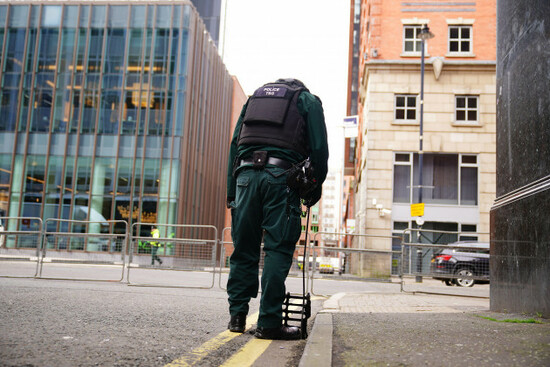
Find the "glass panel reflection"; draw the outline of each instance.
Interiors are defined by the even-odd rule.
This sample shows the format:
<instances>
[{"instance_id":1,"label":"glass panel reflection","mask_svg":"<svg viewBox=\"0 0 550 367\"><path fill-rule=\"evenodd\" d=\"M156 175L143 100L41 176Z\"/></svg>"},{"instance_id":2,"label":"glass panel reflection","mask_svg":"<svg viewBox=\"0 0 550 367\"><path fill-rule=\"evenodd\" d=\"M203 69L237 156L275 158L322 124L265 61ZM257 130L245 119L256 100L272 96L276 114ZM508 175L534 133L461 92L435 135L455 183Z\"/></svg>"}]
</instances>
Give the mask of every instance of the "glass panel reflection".
<instances>
[{"instance_id":1,"label":"glass panel reflection","mask_svg":"<svg viewBox=\"0 0 550 367\"><path fill-rule=\"evenodd\" d=\"M41 215L42 198L45 187L45 156L40 155L28 155L25 166L24 192L23 199L24 203L23 210L23 216L36 217L40 217Z\"/></svg>"}]
</instances>

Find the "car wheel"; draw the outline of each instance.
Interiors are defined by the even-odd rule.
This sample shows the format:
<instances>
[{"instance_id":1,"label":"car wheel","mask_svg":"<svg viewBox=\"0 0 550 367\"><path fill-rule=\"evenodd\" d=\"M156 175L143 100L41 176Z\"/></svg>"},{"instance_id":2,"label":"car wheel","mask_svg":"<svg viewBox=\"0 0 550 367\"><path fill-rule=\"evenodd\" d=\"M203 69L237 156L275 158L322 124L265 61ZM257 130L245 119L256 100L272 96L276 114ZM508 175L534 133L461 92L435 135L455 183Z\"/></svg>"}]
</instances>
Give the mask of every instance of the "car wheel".
<instances>
[{"instance_id":1,"label":"car wheel","mask_svg":"<svg viewBox=\"0 0 550 367\"><path fill-rule=\"evenodd\" d=\"M453 282L450 280L446 280L444 281L445 285L449 286L453 286Z\"/></svg>"},{"instance_id":2,"label":"car wheel","mask_svg":"<svg viewBox=\"0 0 550 367\"><path fill-rule=\"evenodd\" d=\"M465 268L461 268L456 271L455 275L457 276L456 283L458 286L465 287L471 287L474 285L475 281L474 279L466 279L461 277L473 277L474 275L473 271L471 269Z\"/></svg>"}]
</instances>

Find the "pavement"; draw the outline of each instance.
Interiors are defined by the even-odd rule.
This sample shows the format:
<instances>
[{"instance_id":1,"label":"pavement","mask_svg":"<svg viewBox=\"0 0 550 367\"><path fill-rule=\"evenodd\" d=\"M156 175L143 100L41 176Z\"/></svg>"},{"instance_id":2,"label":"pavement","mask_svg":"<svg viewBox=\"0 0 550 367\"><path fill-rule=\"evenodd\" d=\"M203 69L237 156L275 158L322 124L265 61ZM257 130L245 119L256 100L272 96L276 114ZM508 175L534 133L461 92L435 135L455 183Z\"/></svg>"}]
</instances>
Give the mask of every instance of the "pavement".
<instances>
[{"instance_id":1,"label":"pavement","mask_svg":"<svg viewBox=\"0 0 550 367\"><path fill-rule=\"evenodd\" d=\"M535 315L522 315L491 312L488 298L466 297L448 295L415 293L384 293L368 292L354 293L349 292L336 294L324 302L322 310L317 313L299 365L300 367L347 366L550 366L550 320L539 318Z\"/></svg>"}]
</instances>

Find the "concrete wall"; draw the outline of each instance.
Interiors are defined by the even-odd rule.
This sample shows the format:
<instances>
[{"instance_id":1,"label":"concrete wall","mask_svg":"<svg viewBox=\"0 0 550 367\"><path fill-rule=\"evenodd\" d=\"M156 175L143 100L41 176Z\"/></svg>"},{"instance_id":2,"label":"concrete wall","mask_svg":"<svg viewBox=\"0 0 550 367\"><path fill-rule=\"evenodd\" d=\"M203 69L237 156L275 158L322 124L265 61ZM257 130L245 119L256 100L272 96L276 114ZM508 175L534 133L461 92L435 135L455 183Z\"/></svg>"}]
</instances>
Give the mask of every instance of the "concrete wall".
<instances>
[{"instance_id":1,"label":"concrete wall","mask_svg":"<svg viewBox=\"0 0 550 367\"><path fill-rule=\"evenodd\" d=\"M540 313L550 318L550 115L550 3L546 0L499 0L497 12L497 173L497 199L491 211L491 310L498 311Z\"/></svg>"}]
</instances>

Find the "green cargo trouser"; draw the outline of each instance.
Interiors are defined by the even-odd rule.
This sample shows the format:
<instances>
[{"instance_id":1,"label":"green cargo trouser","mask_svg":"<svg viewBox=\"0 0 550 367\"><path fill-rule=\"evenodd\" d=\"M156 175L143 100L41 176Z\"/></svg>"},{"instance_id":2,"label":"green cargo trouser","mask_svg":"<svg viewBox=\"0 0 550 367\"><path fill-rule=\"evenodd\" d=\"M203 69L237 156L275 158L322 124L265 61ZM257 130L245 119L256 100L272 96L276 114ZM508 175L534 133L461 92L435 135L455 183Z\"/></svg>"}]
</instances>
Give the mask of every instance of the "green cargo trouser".
<instances>
[{"instance_id":1,"label":"green cargo trouser","mask_svg":"<svg viewBox=\"0 0 550 367\"><path fill-rule=\"evenodd\" d=\"M282 323L282 304L286 295L285 280L291 266L296 243L301 234L301 208L298 194L287 189L285 171L280 168L267 168L259 170L248 168L241 169L237 177L236 199L232 204L232 235L234 246L234 251L230 259L230 271L227 289L230 307L230 314L234 316L240 313L248 314L248 304L251 298L257 296L260 250L263 235L265 256L261 284L262 292L258 322L258 327L270 328L279 327Z\"/></svg>"}]
</instances>

